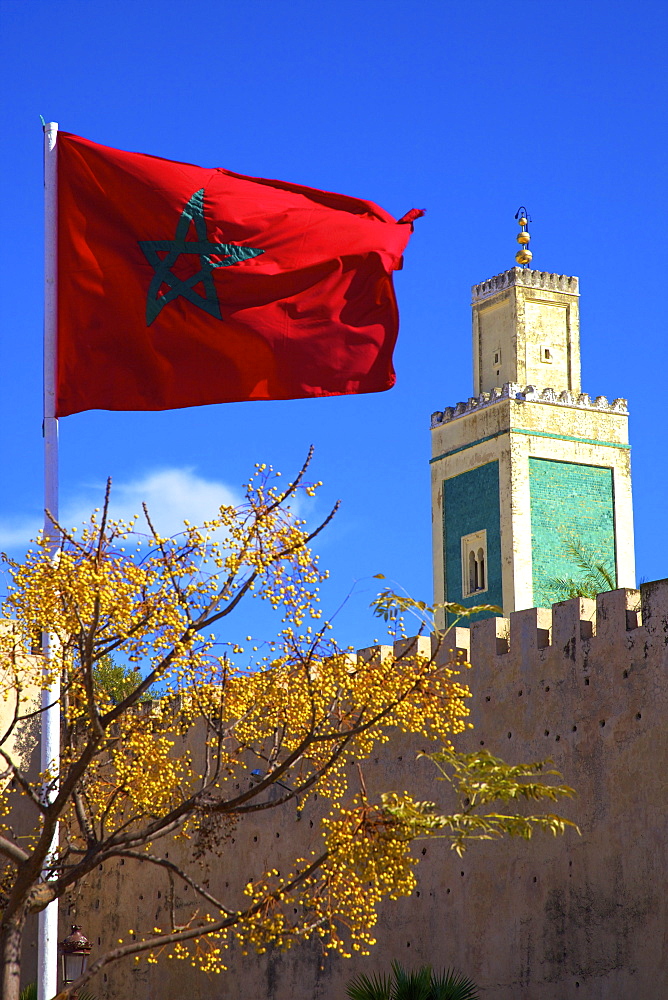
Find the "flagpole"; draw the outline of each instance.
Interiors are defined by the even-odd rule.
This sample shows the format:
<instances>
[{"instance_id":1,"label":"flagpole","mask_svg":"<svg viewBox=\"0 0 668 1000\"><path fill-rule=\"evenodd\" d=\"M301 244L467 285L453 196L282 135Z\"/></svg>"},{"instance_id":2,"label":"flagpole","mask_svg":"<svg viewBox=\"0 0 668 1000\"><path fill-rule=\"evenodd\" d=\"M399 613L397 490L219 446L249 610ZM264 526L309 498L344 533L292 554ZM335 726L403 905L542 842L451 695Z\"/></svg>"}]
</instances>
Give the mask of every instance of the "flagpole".
<instances>
[{"instance_id":1,"label":"flagpole","mask_svg":"<svg viewBox=\"0 0 668 1000\"><path fill-rule=\"evenodd\" d=\"M58 122L44 124L45 248L44 302L44 412L43 427L44 449L44 535L49 541L54 553L58 543L56 530L46 511L57 521L58 515L58 422L56 415L56 403L57 271L57 159L56 150ZM58 900L53 900L39 915L38 948L38 1000L50 1000L57 994L58 944ZM60 680L58 672L55 677L49 679L42 692L41 737L41 771L49 770L53 776L58 776L60 757ZM55 650L55 637L46 631L42 638L45 674L49 674L51 661ZM50 786L48 793L53 798L56 793L56 784ZM52 849L57 848L57 832L53 839Z\"/></svg>"}]
</instances>

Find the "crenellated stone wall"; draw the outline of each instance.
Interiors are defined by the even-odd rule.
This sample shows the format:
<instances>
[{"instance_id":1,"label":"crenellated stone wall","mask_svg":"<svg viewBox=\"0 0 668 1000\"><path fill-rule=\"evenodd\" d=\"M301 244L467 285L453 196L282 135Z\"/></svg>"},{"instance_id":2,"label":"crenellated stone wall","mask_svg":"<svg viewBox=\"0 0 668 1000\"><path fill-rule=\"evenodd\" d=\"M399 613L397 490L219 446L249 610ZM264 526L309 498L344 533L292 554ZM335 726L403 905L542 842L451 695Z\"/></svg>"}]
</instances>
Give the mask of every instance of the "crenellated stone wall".
<instances>
[{"instance_id":1,"label":"crenellated stone wall","mask_svg":"<svg viewBox=\"0 0 668 1000\"><path fill-rule=\"evenodd\" d=\"M344 1000L346 980L359 972L386 971L394 958L411 965L457 966L479 983L481 996L490 1000L632 1000L659 1000L668 994L665 941L666 891L665 815L667 758L668 580L600 595L596 601L578 598L543 609L531 609L453 629L439 655L450 659L453 650L470 657L471 715L475 728L457 742L464 750L482 746L511 762L551 759L578 796L557 808L581 828L558 839L538 834L531 843L509 840L476 844L460 859L435 839L420 846L419 885L413 897L385 905L377 931L378 944L369 957L322 958L316 945L263 956L243 956L231 949L228 973L210 979L181 962L109 967L93 985L100 1000L131 996L144 1000L209 1000L226 997L275 1000ZM167 879L133 870L131 863L94 875L83 895L63 904L63 928L76 916L97 947L106 947L143 918L159 924L165 915ZM296 844L314 846L319 835L310 813L284 807L280 815L261 816L244 842L231 842L211 875L211 887L252 874L257 855L264 859L280 843L289 854ZM398 736L364 767L369 790L407 790L420 799L445 800L430 763L417 757L425 742ZM383 646L358 651L365 659L384 653ZM183 913L191 906L187 892L176 900ZM394 647L399 655L407 649L406 641ZM422 637L418 643L427 650L431 640Z\"/></svg>"}]
</instances>

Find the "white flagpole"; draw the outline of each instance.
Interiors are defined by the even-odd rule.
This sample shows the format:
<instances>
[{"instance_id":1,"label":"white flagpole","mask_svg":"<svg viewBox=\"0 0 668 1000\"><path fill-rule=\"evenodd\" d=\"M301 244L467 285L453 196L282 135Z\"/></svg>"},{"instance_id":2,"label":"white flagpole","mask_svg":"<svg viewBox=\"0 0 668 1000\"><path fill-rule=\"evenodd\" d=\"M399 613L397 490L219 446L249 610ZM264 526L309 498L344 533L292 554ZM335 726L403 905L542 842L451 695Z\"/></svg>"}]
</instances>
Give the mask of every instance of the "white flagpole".
<instances>
[{"instance_id":1,"label":"white flagpole","mask_svg":"<svg viewBox=\"0 0 668 1000\"><path fill-rule=\"evenodd\" d=\"M58 503L58 421L55 414L57 311L57 166L56 150L58 123L51 122L44 125L45 243L44 310L44 507L56 520L59 516ZM39 913L38 954L38 1000L51 1000L58 991L57 977L58 965L58 901L55 900ZM58 674L42 691L41 737L41 769L58 775L60 756L60 680ZM44 632L42 645L47 673L55 649L53 636ZM58 543L53 525L45 513L44 524L44 536L49 538L54 552ZM49 795L55 797L56 789L53 785ZM57 845L57 833L53 845Z\"/></svg>"}]
</instances>

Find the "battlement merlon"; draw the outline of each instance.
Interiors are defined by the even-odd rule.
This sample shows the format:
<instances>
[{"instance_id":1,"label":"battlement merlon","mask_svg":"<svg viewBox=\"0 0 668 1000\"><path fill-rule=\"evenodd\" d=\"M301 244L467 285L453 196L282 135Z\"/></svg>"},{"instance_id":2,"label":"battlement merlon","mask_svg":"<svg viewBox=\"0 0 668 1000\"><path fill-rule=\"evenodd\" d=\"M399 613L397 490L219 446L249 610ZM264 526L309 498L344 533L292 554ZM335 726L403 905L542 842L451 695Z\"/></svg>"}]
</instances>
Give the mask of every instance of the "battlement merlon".
<instances>
[{"instance_id":1,"label":"battlement merlon","mask_svg":"<svg viewBox=\"0 0 668 1000\"><path fill-rule=\"evenodd\" d=\"M668 578L641 585L640 589L624 588L599 594L596 599L576 598L556 603L549 608L530 608L511 613L509 618L493 617L471 623L470 629L459 625L449 631L443 640L422 636L400 640L392 645L371 647L358 651L358 655L364 662L378 658L380 662L387 656L435 655L437 663L453 663L467 661L479 666L493 662L498 657L506 657L516 663L517 669L531 674L546 657L557 657L566 670L586 671L595 644L602 654L602 663L609 661L611 649L618 658L632 660L630 634L641 664L651 643L663 657L668 626ZM516 697L516 692L509 690L509 697Z\"/></svg>"},{"instance_id":2,"label":"battlement merlon","mask_svg":"<svg viewBox=\"0 0 668 1000\"><path fill-rule=\"evenodd\" d=\"M579 279L574 276L562 275L523 268L515 267L471 287L473 304L514 286L521 286L527 288L538 288L575 296L579 296Z\"/></svg>"}]
</instances>

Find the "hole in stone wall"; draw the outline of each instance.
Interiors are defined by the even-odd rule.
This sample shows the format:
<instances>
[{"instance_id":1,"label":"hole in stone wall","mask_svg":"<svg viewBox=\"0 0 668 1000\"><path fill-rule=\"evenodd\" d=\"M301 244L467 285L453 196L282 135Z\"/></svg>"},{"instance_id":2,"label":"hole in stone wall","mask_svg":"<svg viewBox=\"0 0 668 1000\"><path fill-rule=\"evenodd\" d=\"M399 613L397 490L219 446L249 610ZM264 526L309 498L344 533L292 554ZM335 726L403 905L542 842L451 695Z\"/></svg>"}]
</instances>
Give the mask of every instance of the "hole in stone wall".
<instances>
[{"instance_id":1,"label":"hole in stone wall","mask_svg":"<svg viewBox=\"0 0 668 1000\"><path fill-rule=\"evenodd\" d=\"M408 941L406 946L409 948L411 945L410 941Z\"/></svg>"},{"instance_id":2,"label":"hole in stone wall","mask_svg":"<svg viewBox=\"0 0 668 1000\"><path fill-rule=\"evenodd\" d=\"M425 856L427 852L427 849L425 848L423 848L421 853L422 853L423 856Z\"/></svg>"},{"instance_id":3,"label":"hole in stone wall","mask_svg":"<svg viewBox=\"0 0 668 1000\"><path fill-rule=\"evenodd\" d=\"M589 686L590 681L589 678L585 678L585 682L584 680L585 686Z\"/></svg>"},{"instance_id":4,"label":"hole in stone wall","mask_svg":"<svg viewBox=\"0 0 668 1000\"><path fill-rule=\"evenodd\" d=\"M573 725L572 727L572 731L575 732L577 731L577 725Z\"/></svg>"},{"instance_id":5,"label":"hole in stone wall","mask_svg":"<svg viewBox=\"0 0 668 1000\"><path fill-rule=\"evenodd\" d=\"M605 720L600 720L599 724L601 728L605 726Z\"/></svg>"},{"instance_id":6,"label":"hole in stone wall","mask_svg":"<svg viewBox=\"0 0 668 1000\"><path fill-rule=\"evenodd\" d=\"M555 741L560 741L560 735L558 735L555 737Z\"/></svg>"},{"instance_id":7,"label":"hole in stone wall","mask_svg":"<svg viewBox=\"0 0 668 1000\"><path fill-rule=\"evenodd\" d=\"M461 871L460 873L461 877L464 877L464 871Z\"/></svg>"},{"instance_id":8,"label":"hole in stone wall","mask_svg":"<svg viewBox=\"0 0 668 1000\"><path fill-rule=\"evenodd\" d=\"M545 692L549 692L550 691L550 687L549 685L545 687Z\"/></svg>"},{"instance_id":9,"label":"hole in stone wall","mask_svg":"<svg viewBox=\"0 0 668 1000\"><path fill-rule=\"evenodd\" d=\"M486 696L486 702L490 702L491 699L490 696Z\"/></svg>"},{"instance_id":10,"label":"hole in stone wall","mask_svg":"<svg viewBox=\"0 0 668 1000\"><path fill-rule=\"evenodd\" d=\"M446 894L450 894L450 888L447 888L446 890Z\"/></svg>"},{"instance_id":11,"label":"hole in stone wall","mask_svg":"<svg viewBox=\"0 0 668 1000\"><path fill-rule=\"evenodd\" d=\"M481 747L482 746L484 746L484 742L486 741L482 740L480 742Z\"/></svg>"},{"instance_id":12,"label":"hole in stone wall","mask_svg":"<svg viewBox=\"0 0 668 1000\"><path fill-rule=\"evenodd\" d=\"M544 732L544 734L546 737L549 736L549 731L547 728Z\"/></svg>"},{"instance_id":13,"label":"hole in stone wall","mask_svg":"<svg viewBox=\"0 0 668 1000\"><path fill-rule=\"evenodd\" d=\"M641 718L642 717L640 712L637 712L635 718L637 719L635 720L640 720Z\"/></svg>"},{"instance_id":14,"label":"hole in stone wall","mask_svg":"<svg viewBox=\"0 0 668 1000\"><path fill-rule=\"evenodd\" d=\"M523 692L521 689L518 693L518 696L522 696Z\"/></svg>"},{"instance_id":15,"label":"hole in stone wall","mask_svg":"<svg viewBox=\"0 0 668 1000\"><path fill-rule=\"evenodd\" d=\"M508 738L510 739L512 737L512 733L510 732L508 732L507 737Z\"/></svg>"},{"instance_id":16,"label":"hole in stone wall","mask_svg":"<svg viewBox=\"0 0 668 1000\"><path fill-rule=\"evenodd\" d=\"M533 878L533 882L535 883L537 882L537 878L535 875Z\"/></svg>"},{"instance_id":17,"label":"hole in stone wall","mask_svg":"<svg viewBox=\"0 0 668 1000\"><path fill-rule=\"evenodd\" d=\"M629 674L628 670L625 669L623 672L623 676L624 678L628 678Z\"/></svg>"}]
</instances>

